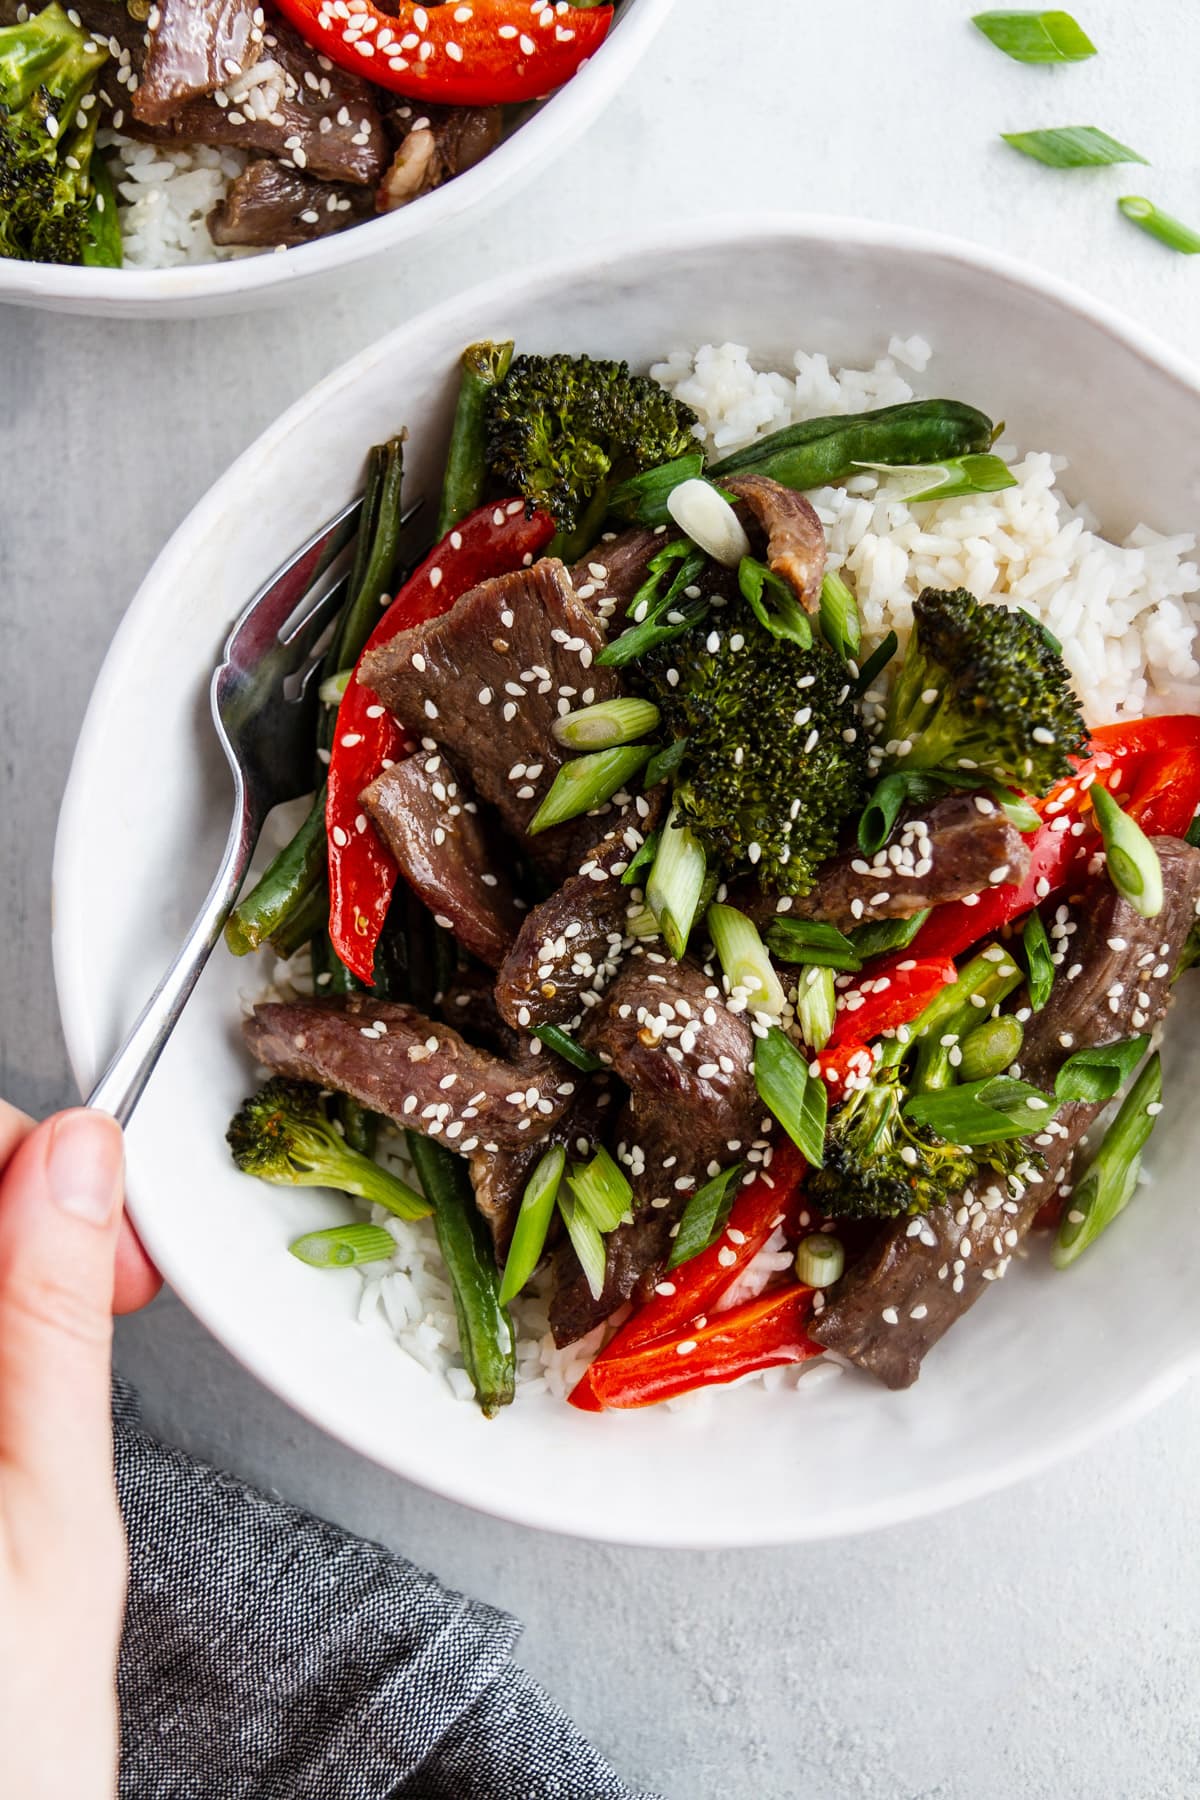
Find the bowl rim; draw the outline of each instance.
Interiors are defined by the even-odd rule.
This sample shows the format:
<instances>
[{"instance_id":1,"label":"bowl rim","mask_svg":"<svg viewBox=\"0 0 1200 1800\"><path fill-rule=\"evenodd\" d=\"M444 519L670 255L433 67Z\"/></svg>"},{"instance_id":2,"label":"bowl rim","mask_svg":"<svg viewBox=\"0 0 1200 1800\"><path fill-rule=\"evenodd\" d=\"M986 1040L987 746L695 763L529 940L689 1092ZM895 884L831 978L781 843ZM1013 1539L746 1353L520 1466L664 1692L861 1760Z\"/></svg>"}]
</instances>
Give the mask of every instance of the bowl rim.
<instances>
[{"instance_id":1,"label":"bowl rim","mask_svg":"<svg viewBox=\"0 0 1200 1800\"><path fill-rule=\"evenodd\" d=\"M542 162L577 136L612 99L676 4L676 0L628 0L602 46L567 83L547 97L537 110L479 164L410 205L289 251L182 265L164 269L92 268L0 260L0 300L35 305L66 302L79 310L89 305L139 314L152 313L160 302L164 312L183 306L205 309L240 297L250 301L275 289L285 290L332 271L347 270L439 232L510 184L515 187Z\"/></svg>"},{"instance_id":2,"label":"bowl rim","mask_svg":"<svg viewBox=\"0 0 1200 1800\"><path fill-rule=\"evenodd\" d=\"M771 213L699 217L634 237L620 237L478 285L426 310L363 348L288 407L226 470L192 508L159 552L117 628L92 693L67 779L55 837L51 886L56 893L83 872L73 867L85 813L80 772L101 749L103 712L128 679L137 653L141 616L159 588L159 569L179 555L189 537L217 527L225 494L255 479L283 442L306 429L332 394L358 380L408 334L419 335L436 315L441 324L505 309L547 287L642 258L670 258L764 241L872 247L907 257L946 259L1043 298L1097 327L1186 388L1200 401L1200 366L1150 331L1063 278L983 246L910 227L831 215ZM906 1523L996 1492L1043 1471L1149 1412L1181 1388L1200 1365L1200 1341L1103 1413L989 1469L930 1482L899 1497L885 1497L825 1515L818 1511L788 1530L740 1524L735 1536L682 1535L661 1528L651 1513L639 1527L606 1531L602 1541L658 1549L752 1548L832 1539ZM280 1399L335 1440L434 1493L484 1514L560 1535L583 1535L554 1516L550 1501L497 1511L481 1498L479 1484L431 1474L399 1439L385 1455L365 1431L348 1424L335 1432L313 1406L261 1372L253 1357L251 1336L222 1331L217 1341ZM71 953L56 908L51 940L55 982L69 1058L81 1092L86 1092L102 1058L90 1041L83 986L75 987ZM130 1212L174 1290L208 1330L204 1281L194 1283L186 1266L172 1268L170 1251L160 1256L152 1207L144 1212L134 1194Z\"/></svg>"}]
</instances>

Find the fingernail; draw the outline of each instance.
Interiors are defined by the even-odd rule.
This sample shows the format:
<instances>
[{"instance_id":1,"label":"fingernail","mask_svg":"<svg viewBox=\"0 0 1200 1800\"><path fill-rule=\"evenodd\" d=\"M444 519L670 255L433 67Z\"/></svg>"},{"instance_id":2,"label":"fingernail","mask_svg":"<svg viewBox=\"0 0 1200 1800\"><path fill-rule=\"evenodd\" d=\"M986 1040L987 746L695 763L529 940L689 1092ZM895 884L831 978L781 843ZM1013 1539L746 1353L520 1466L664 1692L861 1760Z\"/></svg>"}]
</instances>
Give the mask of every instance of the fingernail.
<instances>
[{"instance_id":1,"label":"fingernail","mask_svg":"<svg viewBox=\"0 0 1200 1800\"><path fill-rule=\"evenodd\" d=\"M96 1225L108 1225L119 1203L122 1188L123 1140L118 1125L106 1114L80 1109L63 1114L54 1122L47 1160L47 1177L53 1202L64 1212Z\"/></svg>"}]
</instances>

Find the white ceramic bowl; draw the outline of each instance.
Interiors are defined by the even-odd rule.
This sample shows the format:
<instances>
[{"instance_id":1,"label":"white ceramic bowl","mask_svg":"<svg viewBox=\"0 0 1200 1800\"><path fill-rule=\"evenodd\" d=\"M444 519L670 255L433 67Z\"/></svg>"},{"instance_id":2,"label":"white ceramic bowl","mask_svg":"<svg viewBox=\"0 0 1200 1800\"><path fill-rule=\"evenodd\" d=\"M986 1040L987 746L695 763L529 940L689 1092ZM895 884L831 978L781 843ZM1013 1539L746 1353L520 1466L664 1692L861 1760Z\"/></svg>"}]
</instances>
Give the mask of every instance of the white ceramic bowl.
<instances>
[{"instance_id":1,"label":"white ceramic bowl","mask_svg":"<svg viewBox=\"0 0 1200 1800\"><path fill-rule=\"evenodd\" d=\"M505 189L516 191L540 169L548 167L625 84L675 0L625 0L602 47L575 76L479 165L409 206L290 251L156 270L61 267L0 259L0 301L110 317L172 317L253 309L305 292L331 292L369 260L431 242L465 214Z\"/></svg>"},{"instance_id":2,"label":"white ceramic bowl","mask_svg":"<svg viewBox=\"0 0 1200 1800\"><path fill-rule=\"evenodd\" d=\"M369 348L291 409L211 490L163 551L119 630L87 716L61 818L56 865L55 964L70 1054L85 1087L165 965L206 886L226 828L230 787L207 720L206 683L228 623L263 577L358 485L365 448L405 423L411 428L411 493L435 490L461 345L483 335L513 335L523 347L623 356L643 367L669 347L734 338L783 363L798 343L845 361L876 357L894 332L926 334L937 347L931 388L978 402L1027 445L1064 450L1073 461L1067 487L1090 498L1111 532L1140 520L1176 530L1200 518L1200 374L1077 291L974 249L885 227L812 219L715 222L632 247L616 246L454 299ZM491 1424L404 1356L383 1329L353 1324L357 1278L312 1274L284 1253L289 1236L334 1215L325 1196L255 1187L232 1169L222 1135L251 1073L239 1043L238 989L255 983L253 970L218 951L138 1111L129 1139L130 1206L150 1250L175 1288L225 1345L295 1407L365 1454L436 1491L505 1517L582 1536L666 1546L750 1544L831 1536L927 1513L1015 1480L1160 1399L1183 1379L1200 1345L1193 1272L1200 1258L1200 1215L1193 1201L1200 1113L1176 1101L1150 1157L1155 1180L1115 1229L1068 1275L1055 1275L1040 1256L1015 1271L937 1349L915 1389L896 1396L854 1374L804 1378L798 1392L726 1391L699 1408L599 1417L525 1397ZM1178 1094L1200 1077L1200 1034L1185 1014L1172 1021L1170 1086Z\"/></svg>"}]
</instances>

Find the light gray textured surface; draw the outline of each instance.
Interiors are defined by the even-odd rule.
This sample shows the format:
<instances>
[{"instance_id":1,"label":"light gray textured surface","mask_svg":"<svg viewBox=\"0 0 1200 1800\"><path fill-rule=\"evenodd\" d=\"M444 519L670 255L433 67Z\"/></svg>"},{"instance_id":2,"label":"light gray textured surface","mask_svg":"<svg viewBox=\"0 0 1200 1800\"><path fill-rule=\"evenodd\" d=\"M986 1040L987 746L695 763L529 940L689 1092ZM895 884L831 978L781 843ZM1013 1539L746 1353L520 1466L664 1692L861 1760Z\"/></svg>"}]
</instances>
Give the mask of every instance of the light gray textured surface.
<instances>
[{"instance_id":1,"label":"light gray textured surface","mask_svg":"<svg viewBox=\"0 0 1200 1800\"><path fill-rule=\"evenodd\" d=\"M1117 218L1113 197L1133 189L1200 221L1195 101L1200 14L1171 4L1092 0L1078 10L1106 54L1073 71L1024 70L1003 60L969 29L966 0L683 0L641 77L544 185L408 267L381 268L332 307L155 328L0 311L0 644L0 916L0 1089L38 1114L72 1097L49 975L48 878L53 815L92 680L121 611L160 544L209 482L283 405L373 336L446 292L525 259L657 218L752 205L863 213L973 236L1074 278L1200 356L1200 264L1172 257ZM1200 1396L1188 1392L1118 1439L1037 1482L944 1518L868 1539L793 1551L667 1557L539 1538L432 1499L342 1452L255 1385L169 1297L120 1329L120 1364L143 1391L150 1422L201 1452L407 1554L527 1619L524 1658L628 1773L680 1800L981 1800L1103 1795L1113 1800L1166 1800L1200 1793L1200 1721L1193 1678L1200 1575L1193 1548L1200 1472ZM1104 126L1154 160L1155 169L1050 175L997 144L998 130L1084 121ZM857 53L875 49L879 74L863 90ZM718 135L711 120L715 92L728 102L731 124ZM147 803L153 800L153 745L147 745ZM1114 1355L1127 1326L1114 1303ZM147 904L130 870L129 906Z\"/></svg>"}]
</instances>

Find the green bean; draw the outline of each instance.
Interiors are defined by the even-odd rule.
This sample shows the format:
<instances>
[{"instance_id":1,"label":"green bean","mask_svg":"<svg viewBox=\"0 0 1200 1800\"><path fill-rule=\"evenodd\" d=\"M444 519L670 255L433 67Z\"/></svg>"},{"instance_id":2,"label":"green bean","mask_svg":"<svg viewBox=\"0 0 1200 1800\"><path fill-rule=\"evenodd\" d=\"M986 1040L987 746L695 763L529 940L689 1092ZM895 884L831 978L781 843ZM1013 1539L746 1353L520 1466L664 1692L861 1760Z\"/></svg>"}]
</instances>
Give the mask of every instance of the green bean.
<instances>
[{"instance_id":1,"label":"green bean","mask_svg":"<svg viewBox=\"0 0 1200 1800\"><path fill-rule=\"evenodd\" d=\"M284 919L278 930L268 939L272 949L281 959L288 960L324 932L328 922L329 895L326 883L322 879L304 896L302 900Z\"/></svg>"},{"instance_id":2,"label":"green bean","mask_svg":"<svg viewBox=\"0 0 1200 1800\"><path fill-rule=\"evenodd\" d=\"M513 342L495 343L485 341L468 346L461 358L461 381L447 459L436 533L439 540L481 503L487 476L485 412L488 393L503 380L512 361Z\"/></svg>"},{"instance_id":3,"label":"green bean","mask_svg":"<svg viewBox=\"0 0 1200 1800\"><path fill-rule=\"evenodd\" d=\"M321 667L324 679L353 668L381 615L380 599L390 596L394 580L402 522L403 436L399 435L371 451L362 515L347 592L348 596L334 639ZM318 730L318 744L327 750L332 746L337 707L326 707L322 713Z\"/></svg>"},{"instance_id":4,"label":"green bean","mask_svg":"<svg viewBox=\"0 0 1200 1800\"><path fill-rule=\"evenodd\" d=\"M508 1313L499 1300L500 1281L486 1226L478 1211L465 1162L434 1141L410 1130L406 1134L410 1157L424 1193L432 1205L438 1242L451 1284L464 1362L484 1415L491 1418L515 1397L515 1354L513 1329Z\"/></svg>"},{"instance_id":5,"label":"green bean","mask_svg":"<svg viewBox=\"0 0 1200 1800\"><path fill-rule=\"evenodd\" d=\"M864 413L807 420L768 435L709 467L708 476L715 478L748 470L766 476L804 492L854 474L859 464L927 464L989 449L993 438L993 423L977 409L953 400L937 399L909 402Z\"/></svg>"},{"instance_id":6,"label":"green bean","mask_svg":"<svg viewBox=\"0 0 1200 1800\"><path fill-rule=\"evenodd\" d=\"M331 1104L335 1117L340 1121L346 1143L365 1157L373 1157L375 1150L380 1119L350 1095L334 1095ZM359 981L344 965L334 951L326 930L313 939L314 976L318 977L316 991L320 994L343 995L365 991ZM386 986L378 982L374 991L379 998L386 998ZM319 979L328 975L328 980Z\"/></svg>"},{"instance_id":7,"label":"green bean","mask_svg":"<svg viewBox=\"0 0 1200 1800\"><path fill-rule=\"evenodd\" d=\"M92 196L88 209L81 259L84 266L121 268L123 262L123 250L118 211L118 199L106 159L98 154L93 154L89 170L92 189Z\"/></svg>"},{"instance_id":8,"label":"green bean","mask_svg":"<svg viewBox=\"0 0 1200 1800\"><path fill-rule=\"evenodd\" d=\"M227 946L237 956L248 954L279 933L288 917L303 904L324 876L328 854L325 830L325 786L320 787L307 817L291 841L280 851L250 892L242 898L227 920L224 933Z\"/></svg>"}]
</instances>

